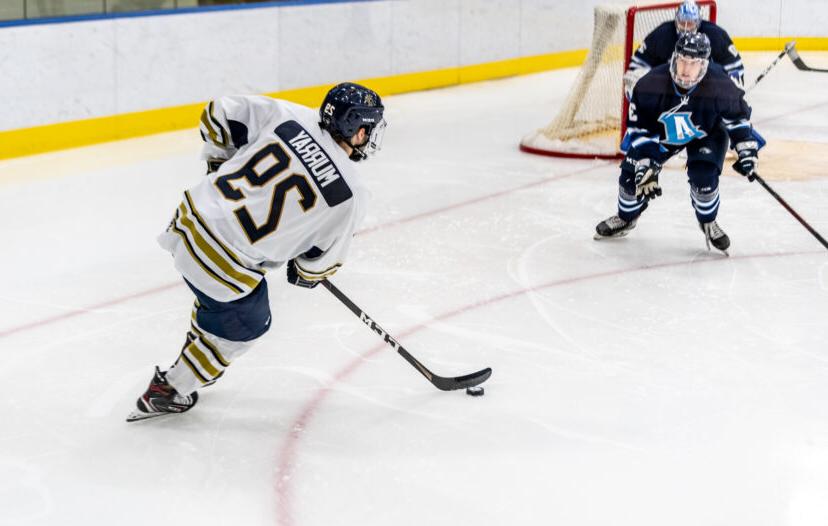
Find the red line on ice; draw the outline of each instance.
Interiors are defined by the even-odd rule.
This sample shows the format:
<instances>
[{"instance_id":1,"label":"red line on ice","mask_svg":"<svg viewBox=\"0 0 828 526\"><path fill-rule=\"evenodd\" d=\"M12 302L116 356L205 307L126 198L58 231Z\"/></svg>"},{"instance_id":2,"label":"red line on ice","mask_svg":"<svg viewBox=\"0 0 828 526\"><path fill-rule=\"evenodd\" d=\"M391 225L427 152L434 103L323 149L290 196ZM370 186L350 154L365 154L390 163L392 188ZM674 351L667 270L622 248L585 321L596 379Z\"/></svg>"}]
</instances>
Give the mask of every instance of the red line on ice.
<instances>
[{"instance_id":1,"label":"red line on ice","mask_svg":"<svg viewBox=\"0 0 828 526\"><path fill-rule=\"evenodd\" d=\"M2 338L20 332L41 327L53 323L109 307L135 299L156 294L182 285L182 282L175 282L125 296L89 306L85 308L70 310L61 314L6 329L0 331L0 338Z\"/></svg>"},{"instance_id":2,"label":"red line on ice","mask_svg":"<svg viewBox=\"0 0 828 526\"><path fill-rule=\"evenodd\" d=\"M361 366L367 363L367 359L385 349L385 343L373 347L347 364L335 374L325 385L315 392L289 427L288 435L280 451L276 487L278 505L277 510L278 526L295 526L292 497L292 483L299 442L318 408L333 390L334 385L346 378ZM418 332L436 321L443 321L483 307L489 306L533 292L547 289L636 272L662 269L687 265L729 262L743 260L822 254L822 251L805 251L801 252L761 254L726 257L713 257L701 260L688 260L648 265L623 269L612 270L557 280L532 287L518 290L468 304L438 315L431 320L414 326L394 335L398 339ZM466 371L457 371L460 375Z\"/></svg>"},{"instance_id":3,"label":"red line on ice","mask_svg":"<svg viewBox=\"0 0 828 526\"><path fill-rule=\"evenodd\" d=\"M559 175L546 177L539 180L516 187L493 193L432 210L395 221L367 228L357 232L357 235L369 234L453 210L472 205L533 187L546 184L603 167L606 163L592 165L587 168ZM0 330L0 339L24 331L37 328L104 308L109 307L178 287L183 285L183 281L178 281L150 289L110 300L83 308L74 309L51 317Z\"/></svg>"}]
</instances>

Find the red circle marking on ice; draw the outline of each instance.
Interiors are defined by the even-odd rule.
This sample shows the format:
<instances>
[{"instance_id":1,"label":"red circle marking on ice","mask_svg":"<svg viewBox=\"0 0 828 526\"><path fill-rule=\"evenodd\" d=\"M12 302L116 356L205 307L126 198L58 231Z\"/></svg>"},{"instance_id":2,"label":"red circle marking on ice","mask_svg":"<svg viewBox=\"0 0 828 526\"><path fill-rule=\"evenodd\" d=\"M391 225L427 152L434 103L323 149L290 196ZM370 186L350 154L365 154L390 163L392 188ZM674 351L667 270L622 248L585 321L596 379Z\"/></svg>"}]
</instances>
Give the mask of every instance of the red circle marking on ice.
<instances>
[{"instance_id":1,"label":"red circle marking on ice","mask_svg":"<svg viewBox=\"0 0 828 526\"><path fill-rule=\"evenodd\" d=\"M304 405L296 418L289 427L288 435L280 451L276 485L277 499L277 519L279 526L295 526L291 496L291 485L297 452L297 445L317 409L331 392L334 385L347 377L365 363L367 359L385 349L385 343L373 347L347 364L335 374L325 385L315 392L311 399ZM518 290L465 305L439 315L424 323L416 325L393 336L398 339L416 333L437 321L443 321L479 308L491 305L529 293L551 288L642 271L657 270L685 265L731 262L745 260L820 254L824 251L804 251L802 252L759 254L715 258L700 260L688 260L620 269L557 280L536 286Z\"/></svg>"}]
</instances>

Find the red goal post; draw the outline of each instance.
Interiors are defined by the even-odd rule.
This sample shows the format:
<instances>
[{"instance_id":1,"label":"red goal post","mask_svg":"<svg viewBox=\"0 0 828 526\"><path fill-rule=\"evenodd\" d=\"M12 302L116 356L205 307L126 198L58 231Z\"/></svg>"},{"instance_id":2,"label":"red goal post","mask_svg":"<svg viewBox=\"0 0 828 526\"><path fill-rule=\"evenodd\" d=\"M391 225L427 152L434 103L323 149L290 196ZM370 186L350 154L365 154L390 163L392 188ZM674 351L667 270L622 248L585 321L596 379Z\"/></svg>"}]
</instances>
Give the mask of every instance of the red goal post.
<instances>
[{"instance_id":1,"label":"red goal post","mask_svg":"<svg viewBox=\"0 0 828 526\"><path fill-rule=\"evenodd\" d=\"M546 127L529 134L522 139L519 149L528 153L559 157L593 159L616 159L621 157L618 147L625 132L628 106L623 87L623 75L629 65L636 46L661 23L674 19L675 12L682 2L671 2L645 5L603 5L595 7L592 43L588 54L575 82L553 121ZM717 8L716 0L696 0L703 19L716 22Z\"/></svg>"}]
</instances>

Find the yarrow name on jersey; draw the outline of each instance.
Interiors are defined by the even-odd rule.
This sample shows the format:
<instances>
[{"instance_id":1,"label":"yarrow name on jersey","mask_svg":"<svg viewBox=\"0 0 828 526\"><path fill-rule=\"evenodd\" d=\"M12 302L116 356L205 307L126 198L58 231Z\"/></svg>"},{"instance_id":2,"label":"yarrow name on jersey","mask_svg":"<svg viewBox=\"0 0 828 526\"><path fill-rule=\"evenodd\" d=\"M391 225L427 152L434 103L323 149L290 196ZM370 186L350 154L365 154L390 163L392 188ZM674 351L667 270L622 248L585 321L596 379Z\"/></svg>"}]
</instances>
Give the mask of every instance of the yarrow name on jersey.
<instances>
[{"instance_id":1,"label":"yarrow name on jersey","mask_svg":"<svg viewBox=\"0 0 828 526\"><path fill-rule=\"evenodd\" d=\"M287 142L301 159L303 163L323 188L341 177L336 167L324 151L305 130L299 128L298 133Z\"/></svg>"},{"instance_id":2,"label":"yarrow name on jersey","mask_svg":"<svg viewBox=\"0 0 828 526\"><path fill-rule=\"evenodd\" d=\"M306 129L295 120L288 120L279 125L274 131L292 151L312 177L314 183L329 206L335 206L353 196L351 190L331 157Z\"/></svg>"}]
</instances>

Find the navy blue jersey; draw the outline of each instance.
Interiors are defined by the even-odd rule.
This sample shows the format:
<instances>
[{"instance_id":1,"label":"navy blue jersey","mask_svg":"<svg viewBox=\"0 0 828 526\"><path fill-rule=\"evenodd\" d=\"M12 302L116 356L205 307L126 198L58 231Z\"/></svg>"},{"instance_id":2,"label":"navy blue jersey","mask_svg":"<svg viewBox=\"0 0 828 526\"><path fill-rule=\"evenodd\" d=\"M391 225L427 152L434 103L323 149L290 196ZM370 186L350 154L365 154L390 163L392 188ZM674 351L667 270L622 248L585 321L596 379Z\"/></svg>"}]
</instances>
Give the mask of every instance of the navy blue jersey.
<instances>
[{"instance_id":1,"label":"navy blue jersey","mask_svg":"<svg viewBox=\"0 0 828 526\"><path fill-rule=\"evenodd\" d=\"M751 108L743 99L744 92L734 84L721 66L711 63L706 74L698 84L686 93L675 86L667 64L655 67L640 79L633 91L627 122L627 132L623 145L627 147L627 158L632 161L648 157L662 163L692 142L704 138L720 129L726 130L732 145L752 138L752 128L750 122Z\"/></svg>"},{"instance_id":2,"label":"navy blue jersey","mask_svg":"<svg viewBox=\"0 0 828 526\"><path fill-rule=\"evenodd\" d=\"M675 48L678 38L678 33L674 21L669 21L661 24L647 36L631 59L630 69L644 68L649 69L662 64L668 63ZM698 31L708 36L711 44L711 61L721 65L724 69L739 85L743 85L744 66L738 51L726 31L714 23L702 20Z\"/></svg>"}]
</instances>

